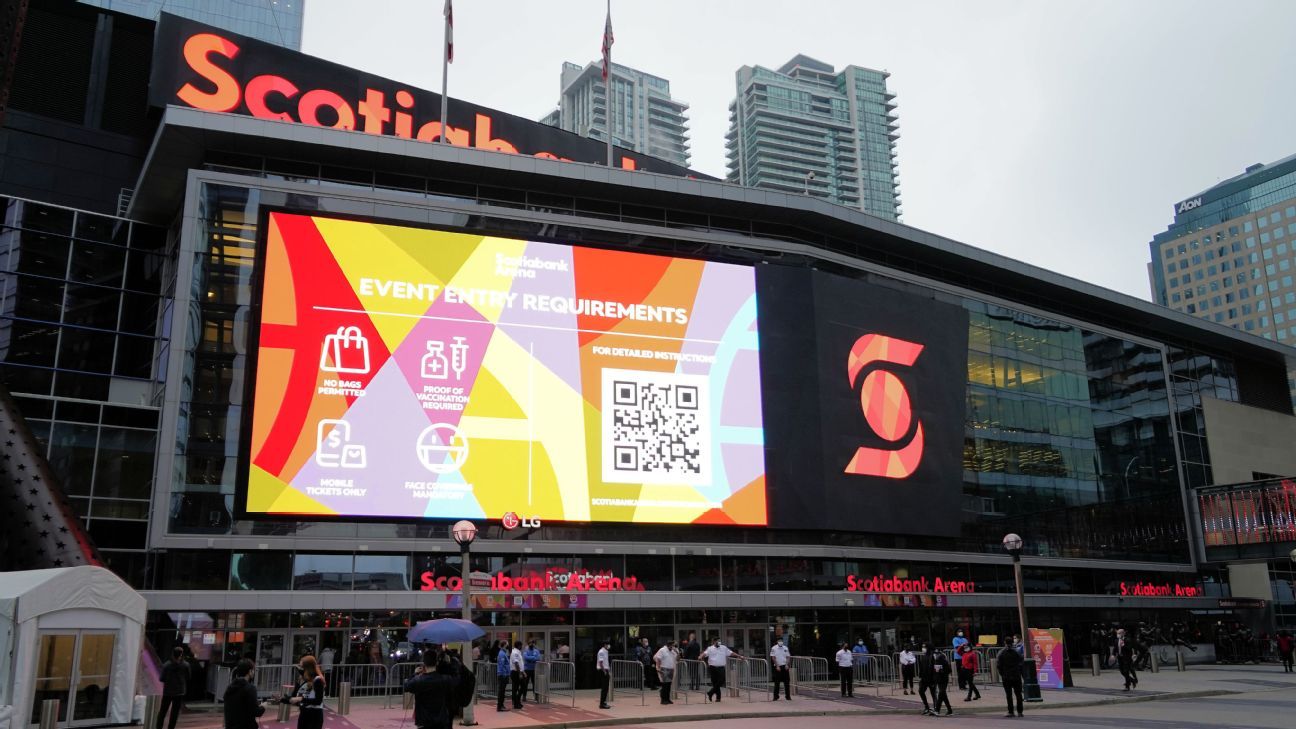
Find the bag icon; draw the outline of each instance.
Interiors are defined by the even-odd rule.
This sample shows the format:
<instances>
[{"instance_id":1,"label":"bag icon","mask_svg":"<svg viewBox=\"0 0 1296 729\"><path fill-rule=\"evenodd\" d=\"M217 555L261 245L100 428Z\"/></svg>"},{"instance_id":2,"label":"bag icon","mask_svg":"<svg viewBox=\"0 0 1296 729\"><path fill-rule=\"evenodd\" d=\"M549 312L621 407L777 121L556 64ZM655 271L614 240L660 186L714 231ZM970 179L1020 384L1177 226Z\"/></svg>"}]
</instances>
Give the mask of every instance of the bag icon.
<instances>
[{"instance_id":1,"label":"bag icon","mask_svg":"<svg viewBox=\"0 0 1296 729\"><path fill-rule=\"evenodd\" d=\"M336 332L326 336L324 341L320 359L320 370L327 372L365 374L369 372L370 364L369 343L357 326L339 327Z\"/></svg>"}]
</instances>

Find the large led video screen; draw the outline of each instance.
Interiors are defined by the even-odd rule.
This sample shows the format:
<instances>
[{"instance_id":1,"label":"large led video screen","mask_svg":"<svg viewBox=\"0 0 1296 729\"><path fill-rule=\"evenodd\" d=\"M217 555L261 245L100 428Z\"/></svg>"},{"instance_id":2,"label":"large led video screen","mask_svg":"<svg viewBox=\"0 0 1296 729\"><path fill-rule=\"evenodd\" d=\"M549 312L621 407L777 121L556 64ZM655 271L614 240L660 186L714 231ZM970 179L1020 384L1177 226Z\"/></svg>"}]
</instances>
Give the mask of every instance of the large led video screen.
<instances>
[{"instance_id":1,"label":"large led video screen","mask_svg":"<svg viewBox=\"0 0 1296 729\"><path fill-rule=\"evenodd\" d=\"M766 525L767 519L755 280L753 268L723 263L272 211L264 222L255 333L251 413L244 427L247 468L240 486L240 511L247 516L337 519L438 519L515 517L532 520Z\"/></svg>"}]
</instances>

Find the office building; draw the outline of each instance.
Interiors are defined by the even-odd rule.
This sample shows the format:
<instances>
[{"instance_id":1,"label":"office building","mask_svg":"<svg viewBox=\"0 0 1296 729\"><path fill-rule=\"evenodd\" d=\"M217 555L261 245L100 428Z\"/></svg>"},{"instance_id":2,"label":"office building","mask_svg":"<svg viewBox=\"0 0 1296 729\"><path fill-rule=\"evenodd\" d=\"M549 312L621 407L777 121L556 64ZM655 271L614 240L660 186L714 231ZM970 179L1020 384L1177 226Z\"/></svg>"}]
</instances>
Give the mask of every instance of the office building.
<instances>
[{"instance_id":1,"label":"office building","mask_svg":"<svg viewBox=\"0 0 1296 729\"><path fill-rule=\"evenodd\" d=\"M2 147L0 378L106 560L148 599L147 634L157 651L188 644L219 694L231 662L252 651L266 675L331 648L359 691L381 693L415 621L459 614L462 574L474 571L473 613L491 639L537 640L549 656L570 656L578 688L592 687L596 641L609 636L618 654L636 637L720 636L736 649L761 656L780 637L799 655L829 657L845 638L865 637L876 654L914 638L945 644L960 626L976 635L1009 635L1018 628L1012 563L999 545L1007 532L1022 535L1025 599L1035 626L1065 627L1069 656L1091 654L1090 628L1116 621L1191 624L1208 657L1215 620L1273 621L1252 599L1264 573L1208 551L1200 489L1291 473L1296 422L1285 381L1295 349L822 200L704 180L648 154L620 150L610 171L599 141L451 98L443 131L435 94L164 14L157 28L151 74L125 75L101 92L145 99L153 123L128 139L148 151L127 170L89 169L76 206L55 182L73 151L116 154L82 125L45 123L45 147ZM225 39L208 60L233 78L243 102L232 109L213 100L207 75L176 55L193 37ZM45 59L66 49L52 37L18 62L16 84L47 79ZM0 497L40 512L14 470L0 460ZM15 105L3 132L28 135L51 116ZM481 529L467 566L448 530L463 517ZM268 84L307 90L291 106L264 92ZM33 0L44 12L91 12L81 5ZM401 107L381 124L375 105L393 100ZM120 177L132 180L125 204L115 188ZM39 555L7 551L8 564Z\"/></svg>"},{"instance_id":2,"label":"office building","mask_svg":"<svg viewBox=\"0 0 1296 729\"><path fill-rule=\"evenodd\" d=\"M1149 269L1154 301L1184 313L1286 344L1296 343L1296 154L1269 164L1254 164L1242 173L1174 204L1174 221L1149 244L1151 255Z\"/></svg>"},{"instance_id":3,"label":"office building","mask_svg":"<svg viewBox=\"0 0 1296 729\"><path fill-rule=\"evenodd\" d=\"M668 80L618 64L613 64L612 85L613 90L614 144L686 167L689 163L689 144L687 124L688 104L672 98ZM606 141L606 83L602 78L602 63L590 63L583 67L566 61L562 67L559 106L543 118L540 122L591 138Z\"/></svg>"},{"instance_id":4,"label":"office building","mask_svg":"<svg viewBox=\"0 0 1296 729\"><path fill-rule=\"evenodd\" d=\"M208 0L77 0L85 4L154 21L164 12L193 20L295 50L301 49L306 0L222 0L215 2Z\"/></svg>"},{"instance_id":5,"label":"office building","mask_svg":"<svg viewBox=\"0 0 1296 729\"><path fill-rule=\"evenodd\" d=\"M895 94L887 90L888 73L852 65L837 72L832 66L800 54L775 71L759 66L743 66L736 74L736 98L730 103L730 128L726 137L728 181L753 187L811 195L896 222L901 213L895 142L899 138Z\"/></svg>"}]
</instances>

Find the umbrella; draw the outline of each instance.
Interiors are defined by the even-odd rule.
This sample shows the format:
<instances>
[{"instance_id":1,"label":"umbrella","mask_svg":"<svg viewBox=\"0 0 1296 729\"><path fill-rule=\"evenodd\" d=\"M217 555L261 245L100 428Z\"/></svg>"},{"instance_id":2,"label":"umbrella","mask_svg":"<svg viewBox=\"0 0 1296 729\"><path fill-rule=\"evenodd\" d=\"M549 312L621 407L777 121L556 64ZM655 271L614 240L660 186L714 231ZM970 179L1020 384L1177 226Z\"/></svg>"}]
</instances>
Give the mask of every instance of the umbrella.
<instances>
[{"instance_id":1,"label":"umbrella","mask_svg":"<svg viewBox=\"0 0 1296 729\"><path fill-rule=\"evenodd\" d=\"M449 618L418 622L408 633L408 640L415 642L439 644L470 641L485 635L485 631L474 623L468 620Z\"/></svg>"}]
</instances>

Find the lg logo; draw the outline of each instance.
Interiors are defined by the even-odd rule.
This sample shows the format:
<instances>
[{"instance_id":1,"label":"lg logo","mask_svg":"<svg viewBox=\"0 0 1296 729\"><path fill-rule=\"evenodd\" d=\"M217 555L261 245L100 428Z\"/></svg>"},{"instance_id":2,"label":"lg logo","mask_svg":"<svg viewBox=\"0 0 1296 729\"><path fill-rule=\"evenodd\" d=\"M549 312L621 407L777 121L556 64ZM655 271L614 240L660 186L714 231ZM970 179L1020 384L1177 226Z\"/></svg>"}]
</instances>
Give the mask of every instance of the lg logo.
<instances>
[{"instance_id":1,"label":"lg logo","mask_svg":"<svg viewBox=\"0 0 1296 729\"><path fill-rule=\"evenodd\" d=\"M865 372L860 389L860 406L866 422L881 439L897 445L892 448L858 447L844 471L850 474L900 479L910 476L920 464L924 446L923 424L915 421L907 390L898 376L880 365L889 364L911 367L925 347L920 344L876 334L866 334L855 341L848 358L848 374L852 389L859 384L860 375Z\"/></svg>"},{"instance_id":2,"label":"lg logo","mask_svg":"<svg viewBox=\"0 0 1296 729\"><path fill-rule=\"evenodd\" d=\"M507 530L511 530L520 526L526 528L537 528L541 526L541 519L535 516L527 518L519 518L516 513L511 511L504 514L501 520L502 526Z\"/></svg>"}]
</instances>

